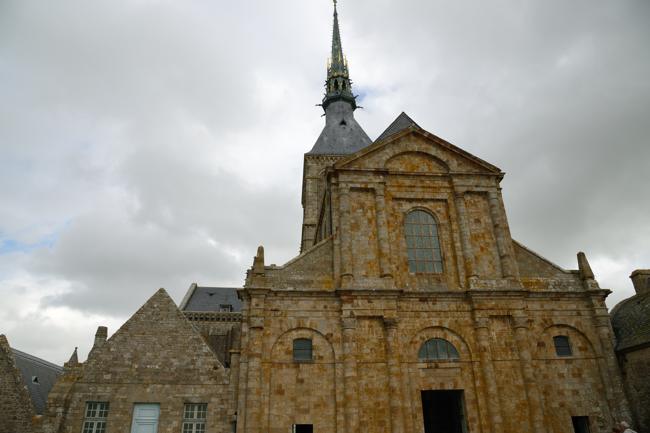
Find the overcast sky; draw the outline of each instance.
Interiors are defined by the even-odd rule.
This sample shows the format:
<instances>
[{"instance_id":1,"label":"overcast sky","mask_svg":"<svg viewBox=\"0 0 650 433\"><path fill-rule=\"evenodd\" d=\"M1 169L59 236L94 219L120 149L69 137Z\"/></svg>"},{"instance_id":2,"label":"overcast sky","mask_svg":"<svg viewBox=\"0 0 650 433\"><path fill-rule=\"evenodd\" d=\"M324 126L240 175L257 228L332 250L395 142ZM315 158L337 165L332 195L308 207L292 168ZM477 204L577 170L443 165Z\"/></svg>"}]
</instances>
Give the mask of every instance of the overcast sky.
<instances>
[{"instance_id":1,"label":"overcast sky","mask_svg":"<svg viewBox=\"0 0 650 433\"><path fill-rule=\"evenodd\" d=\"M14 347L62 364L77 345L84 360L98 325L107 325L111 334L159 287L165 287L178 303L191 283L240 286L258 245L265 245L267 262L282 264L298 252L300 234L302 154L311 148L324 124L319 106L331 36L332 6L329 0L166 1L160 0L60 0L56 1L0 0L0 329ZM339 7L343 45L363 110L357 110L357 119L373 139L403 110L424 128L506 171L502 184L513 237L564 268L576 269L576 252L585 250L601 286L612 289L609 306L634 293L628 277L633 269L650 267L650 3L646 0L492 0L340 0Z\"/></svg>"}]
</instances>

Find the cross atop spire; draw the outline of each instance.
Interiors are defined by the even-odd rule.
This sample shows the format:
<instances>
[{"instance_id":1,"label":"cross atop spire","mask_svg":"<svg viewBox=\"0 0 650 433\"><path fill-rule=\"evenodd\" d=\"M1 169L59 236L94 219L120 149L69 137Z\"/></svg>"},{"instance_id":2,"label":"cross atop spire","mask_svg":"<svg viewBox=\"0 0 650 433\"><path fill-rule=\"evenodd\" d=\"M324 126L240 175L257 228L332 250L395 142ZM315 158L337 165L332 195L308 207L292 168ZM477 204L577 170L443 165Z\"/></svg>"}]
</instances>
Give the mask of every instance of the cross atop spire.
<instances>
[{"instance_id":1,"label":"cross atop spire","mask_svg":"<svg viewBox=\"0 0 650 433\"><path fill-rule=\"evenodd\" d=\"M322 103L324 110L332 102L338 100L342 100L346 101L352 105L353 109L356 109L356 105L355 98L352 92L348 69L347 61L343 53L338 19L337 4L337 0L334 0L333 30L332 39L332 52L328 64L326 87L326 93Z\"/></svg>"}]
</instances>

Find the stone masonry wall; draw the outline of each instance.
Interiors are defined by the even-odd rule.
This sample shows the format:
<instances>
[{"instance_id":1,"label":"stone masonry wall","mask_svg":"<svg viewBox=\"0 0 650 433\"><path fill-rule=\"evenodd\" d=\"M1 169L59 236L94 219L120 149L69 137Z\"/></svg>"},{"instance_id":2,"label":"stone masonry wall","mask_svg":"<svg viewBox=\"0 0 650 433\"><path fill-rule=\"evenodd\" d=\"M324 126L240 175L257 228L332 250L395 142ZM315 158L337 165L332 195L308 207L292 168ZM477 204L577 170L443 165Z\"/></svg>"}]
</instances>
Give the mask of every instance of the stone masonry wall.
<instances>
[{"instance_id":1,"label":"stone masonry wall","mask_svg":"<svg viewBox=\"0 0 650 433\"><path fill-rule=\"evenodd\" d=\"M32 404L27 389L24 384L22 376L15 363L14 357L8 342L4 335L0 335L0 433L31 433L33 412Z\"/></svg>"},{"instance_id":2,"label":"stone masonry wall","mask_svg":"<svg viewBox=\"0 0 650 433\"><path fill-rule=\"evenodd\" d=\"M619 354L620 363L623 373L624 380L629 401L637 424L632 426L639 432L646 432L650 431L650 406L646 403L650 401L650 347L645 347L637 350L629 351L623 354Z\"/></svg>"},{"instance_id":3,"label":"stone masonry wall","mask_svg":"<svg viewBox=\"0 0 650 433\"><path fill-rule=\"evenodd\" d=\"M242 375L249 398L248 406L240 409L240 432L284 433L290 430L292 424L312 424L317 432L417 432L422 430L423 420L420 390L463 390L466 421L470 432L537 432L572 433L571 416L590 416L592 432L609 433L613 420L621 415L606 397L611 378L594 329L589 298L567 296L551 300L519 298L515 300L492 293L489 303L479 298L471 301L453 294L421 295L391 292L364 292L328 293L281 291L257 295L257 312L248 319L255 327L247 331L247 338L257 341L256 347L245 349L242 354ZM417 357L421 344L431 338L442 338L452 343L461 355L458 361L421 362ZM296 338L312 338L315 359L311 362L295 362L292 358L292 341ZM569 335L573 351L570 357L557 357L553 343L554 335ZM260 359L251 363L252 349Z\"/></svg>"}]
</instances>

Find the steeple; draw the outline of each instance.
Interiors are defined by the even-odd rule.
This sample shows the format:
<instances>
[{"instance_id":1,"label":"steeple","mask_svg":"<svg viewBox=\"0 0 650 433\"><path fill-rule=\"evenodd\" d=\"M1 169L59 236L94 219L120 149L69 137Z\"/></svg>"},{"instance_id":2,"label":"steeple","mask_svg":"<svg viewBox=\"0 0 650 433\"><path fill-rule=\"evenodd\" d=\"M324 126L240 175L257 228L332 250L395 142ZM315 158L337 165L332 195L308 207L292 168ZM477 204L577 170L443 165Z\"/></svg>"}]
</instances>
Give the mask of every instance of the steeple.
<instances>
[{"instance_id":1,"label":"steeple","mask_svg":"<svg viewBox=\"0 0 650 433\"><path fill-rule=\"evenodd\" d=\"M322 101L322 105L326 116L326 125L318 139L308 155L349 155L371 144L371 140L356 121L353 113L357 106L352 90L347 61L343 53L340 32L336 0L334 0L333 30L332 37L332 50L331 57L328 62L325 95Z\"/></svg>"},{"instance_id":2,"label":"steeple","mask_svg":"<svg viewBox=\"0 0 650 433\"><path fill-rule=\"evenodd\" d=\"M333 30L332 39L332 50L331 57L328 62L326 87L326 91L322 103L323 108L326 110L329 104L340 99L346 101L351 105L353 110L356 109L356 105L355 98L352 92L348 69L347 60L344 55L342 46L338 19L337 0L334 0Z\"/></svg>"}]
</instances>

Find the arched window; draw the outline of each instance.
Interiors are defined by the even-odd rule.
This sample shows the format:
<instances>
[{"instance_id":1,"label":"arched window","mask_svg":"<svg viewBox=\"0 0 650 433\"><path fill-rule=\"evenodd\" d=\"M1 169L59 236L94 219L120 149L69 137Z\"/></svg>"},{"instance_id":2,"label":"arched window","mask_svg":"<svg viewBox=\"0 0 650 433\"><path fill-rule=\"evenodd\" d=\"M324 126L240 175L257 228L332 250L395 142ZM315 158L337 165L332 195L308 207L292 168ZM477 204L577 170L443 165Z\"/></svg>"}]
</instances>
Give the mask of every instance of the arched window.
<instances>
[{"instance_id":1,"label":"arched window","mask_svg":"<svg viewBox=\"0 0 650 433\"><path fill-rule=\"evenodd\" d=\"M405 233L407 248L409 272L416 273L442 273L443 268L441 252L436 221L431 214L422 210L413 210L406 215L405 222Z\"/></svg>"},{"instance_id":2,"label":"arched window","mask_svg":"<svg viewBox=\"0 0 650 433\"><path fill-rule=\"evenodd\" d=\"M459 354L455 347L451 343L446 340L438 338L432 338L423 343L418 352L418 357L420 361L437 360L455 360L459 359Z\"/></svg>"},{"instance_id":3,"label":"arched window","mask_svg":"<svg viewBox=\"0 0 650 433\"><path fill-rule=\"evenodd\" d=\"M572 351L569 338L568 336L563 336L554 336L553 338L556 354L557 356L564 357L572 356Z\"/></svg>"},{"instance_id":4,"label":"arched window","mask_svg":"<svg viewBox=\"0 0 650 433\"><path fill-rule=\"evenodd\" d=\"M310 339L299 338L293 340L293 361L312 361L312 340Z\"/></svg>"}]
</instances>

